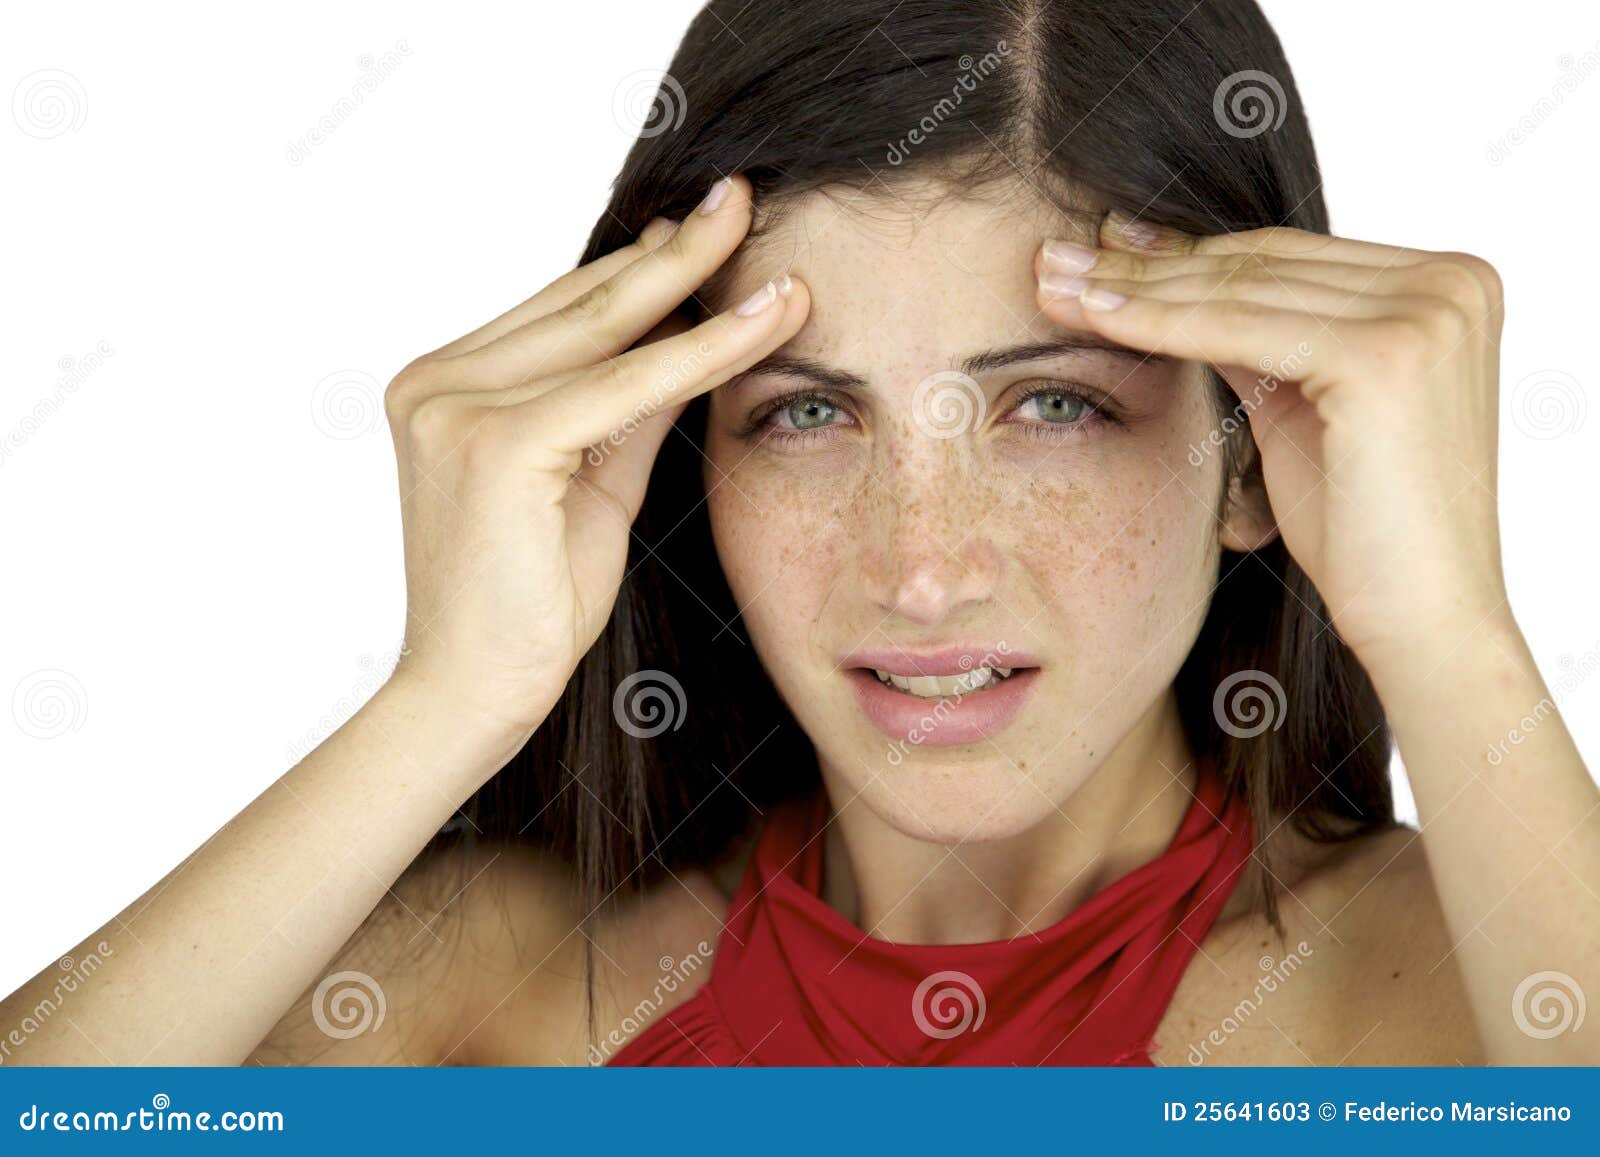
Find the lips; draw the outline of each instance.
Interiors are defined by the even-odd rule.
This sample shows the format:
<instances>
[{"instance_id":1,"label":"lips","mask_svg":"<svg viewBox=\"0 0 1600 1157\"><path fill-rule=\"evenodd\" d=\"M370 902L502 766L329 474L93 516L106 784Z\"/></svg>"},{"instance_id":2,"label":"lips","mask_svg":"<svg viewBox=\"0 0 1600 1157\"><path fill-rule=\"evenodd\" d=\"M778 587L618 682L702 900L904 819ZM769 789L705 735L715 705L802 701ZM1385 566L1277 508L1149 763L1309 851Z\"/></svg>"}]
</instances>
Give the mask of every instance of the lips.
<instances>
[{"instance_id":1,"label":"lips","mask_svg":"<svg viewBox=\"0 0 1600 1157\"><path fill-rule=\"evenodd\" d=\"M856 652L840 663L860 706L870 721L892 739L914 746L950 746L979 741L1004 729L1016 718L1036 688L1039 670L1034 659L1003 644L988 646L959 646L919 652L896 648Z\"/></svg>"}]
</instances>

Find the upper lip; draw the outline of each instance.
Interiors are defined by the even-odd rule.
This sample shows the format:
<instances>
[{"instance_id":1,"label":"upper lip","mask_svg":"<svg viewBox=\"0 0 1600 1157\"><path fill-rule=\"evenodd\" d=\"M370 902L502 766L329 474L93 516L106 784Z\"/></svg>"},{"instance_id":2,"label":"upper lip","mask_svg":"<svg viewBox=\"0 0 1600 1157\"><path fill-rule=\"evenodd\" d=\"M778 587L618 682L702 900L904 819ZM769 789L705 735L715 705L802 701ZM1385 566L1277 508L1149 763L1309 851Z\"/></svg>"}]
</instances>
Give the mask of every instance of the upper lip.
<instances>
[{"instance_id":1,"label":"upper lip","mask_svg":"<svg viewBox=\"0 0 1600 1157\"><path fill-rule=\"evenodd\" d=\"M952 645L935 649L879 648L854 652L844 658L839 665L849 668L869 668L907 676L941 676L956 675L982 667L1026 668L1038 665L1034 656L998 642L984 645Z\"/></svg>"}]
</instances>

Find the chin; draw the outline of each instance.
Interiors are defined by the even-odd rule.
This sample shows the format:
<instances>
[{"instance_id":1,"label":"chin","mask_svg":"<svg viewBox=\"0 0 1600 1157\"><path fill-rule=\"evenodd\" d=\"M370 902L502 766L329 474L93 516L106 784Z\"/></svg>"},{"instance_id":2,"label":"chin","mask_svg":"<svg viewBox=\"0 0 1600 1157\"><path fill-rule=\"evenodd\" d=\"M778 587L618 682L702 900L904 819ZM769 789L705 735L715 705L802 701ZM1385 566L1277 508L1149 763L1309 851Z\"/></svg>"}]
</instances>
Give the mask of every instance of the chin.
<instances>
[{"instance_id":1,"label":"chin","mask_svg":"<svg viewBox=\"0 0 1600 1157\"><path fill-rule=\"evenodd\" d=\"M993 751L963 763L926 752L910 752L897 766L887 767L871 779L856 779L844 785L847 799L857 795L853 807L867 806L884 823L909 838L946 846L1002 840L1026 832L1051 816L1093 769L1084 767L1079 775L1054 767L1048 778L1032 775ZM860 768L868 760L835 765Z\"/></svg>"}]
</instances>

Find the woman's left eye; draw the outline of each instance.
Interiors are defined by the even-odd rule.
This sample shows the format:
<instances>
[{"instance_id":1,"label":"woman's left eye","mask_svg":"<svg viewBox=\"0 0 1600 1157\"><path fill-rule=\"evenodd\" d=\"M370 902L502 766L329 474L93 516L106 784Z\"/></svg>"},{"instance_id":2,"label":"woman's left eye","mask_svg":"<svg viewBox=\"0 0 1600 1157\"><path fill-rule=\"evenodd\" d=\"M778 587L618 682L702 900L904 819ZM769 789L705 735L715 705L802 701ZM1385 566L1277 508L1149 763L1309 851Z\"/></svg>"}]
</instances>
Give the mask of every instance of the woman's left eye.
<instances>
[{"instance_id":1,"label":"woman's left eye","mask_svg":"<svg viewBox=\"0 0 1600 1157\"><path fill-rule=\"evenodd\" d=\"M1072 392L1061 390L1042 390L1027 397L1017 406L1017 411L1021 416L1051 424L1070 425L1081 423L1085 418L1096 414L1096 409L1086 399Z\"/></svg>"},{"instance_id":2,"label":"woman's left eye","mask_svg":"<svg viewBox=\"0 0 1600 1157\"><path fill-rule=\"evenodd\" d=\"M774 411L772 417L778 420L779 429L802 431L824 428L832 423L838 413L838 409L822 398L806 397L794 401Z\"/></svg>"}]
</instances>

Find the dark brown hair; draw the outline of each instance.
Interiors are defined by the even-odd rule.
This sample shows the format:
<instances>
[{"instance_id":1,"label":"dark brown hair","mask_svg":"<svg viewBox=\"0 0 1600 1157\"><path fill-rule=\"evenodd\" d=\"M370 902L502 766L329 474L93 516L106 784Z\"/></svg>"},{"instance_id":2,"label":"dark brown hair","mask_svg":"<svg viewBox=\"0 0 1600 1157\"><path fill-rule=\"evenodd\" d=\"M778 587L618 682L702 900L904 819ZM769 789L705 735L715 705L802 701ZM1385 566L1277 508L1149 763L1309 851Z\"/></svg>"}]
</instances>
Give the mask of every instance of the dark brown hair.
<instances>
[{"instance_id":1,"label":"dark brown hair","mask_svg":"<svg viewBox=\"0 0 1600 1157\"><path fill-rule=\"evenodd\" d=\"M1310 132L1277 38L1252 0L824 0L713 0L692 23L661 84L653 117L630 152L580 260L587 262L631 240L654 215L682 217L721 174L745 173L764 211L806 191L933 175L966 195L989 183L1024 181L1071 213L1117 207L1141 219L1201 234L1283 225L1326 233L1328 226ZM627 576L607 630L576 670L563 701L515 759L471 800L466 811L485 839L536 839L572 861L590 913L620 888L642 888L669 868L712 863L750 823L753 803L761 806L816 782L813 749L776 694L751 647L713 550L701 479L702 397L663 445L634 534ZM1248 555L1224 552L1208 617L1175 683L1183 724L1198 761L1247 798L1256 817L1283 817L1315 841L1339 840L1392 824L1388 727L1367 676L1330 626L1324 603L1279 541ZM1214 699L1224 682L1245 671L1284 688L1280 727L1222 727ZM1234 394L1212 373L1219 422L1230 413L1246 430L1227 443L1224 474L1259 486L1259 466ZM657 725L619 727L618 688L639 672L660 672L624 689L624 700L655 683ZM1259 902L1276 925L1273 875L1261 863Z\"/></svg>"}]
</instances>

